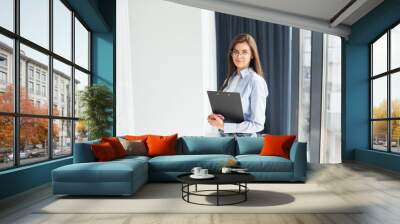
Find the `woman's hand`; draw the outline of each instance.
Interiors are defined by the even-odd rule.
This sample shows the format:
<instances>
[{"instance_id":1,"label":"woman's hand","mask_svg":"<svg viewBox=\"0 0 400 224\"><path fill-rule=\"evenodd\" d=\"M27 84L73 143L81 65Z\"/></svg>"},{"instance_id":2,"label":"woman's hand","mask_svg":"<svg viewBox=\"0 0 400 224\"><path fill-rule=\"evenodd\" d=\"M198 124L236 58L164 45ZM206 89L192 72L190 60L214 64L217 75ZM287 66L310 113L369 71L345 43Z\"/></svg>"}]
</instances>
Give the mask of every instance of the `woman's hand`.
<instances>
[{"instance_id":1,"label":"woman's hand","mask_svg":"<svg viewBox=\"0 0 400 224\"><path fill-rule=\"evenodd\" d=\"M224 127L224 121L223 123L224 117L222 115L218 114L210 114L208 117L208 121L210 125L218 129L223 129Z\"/></svg>"}]
</instances>

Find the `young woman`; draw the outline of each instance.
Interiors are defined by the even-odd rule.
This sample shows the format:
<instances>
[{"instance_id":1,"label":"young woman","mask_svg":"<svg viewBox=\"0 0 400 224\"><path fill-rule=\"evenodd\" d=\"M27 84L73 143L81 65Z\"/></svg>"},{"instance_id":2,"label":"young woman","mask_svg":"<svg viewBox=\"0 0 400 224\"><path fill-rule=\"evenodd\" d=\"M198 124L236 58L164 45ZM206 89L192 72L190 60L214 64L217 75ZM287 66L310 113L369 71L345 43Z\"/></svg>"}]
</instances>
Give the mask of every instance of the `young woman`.
<instances>
[{"instance_id":1,"label":"young woman","mask_svg":"<svg viewBox=\"0 0 400 224\"><path fill-rule=\"evenodd\" d=\"M222 136L257 136L257 132L264 130L266 105L266 101L268 94L268 88L266 82L262 76L263 72L256 43L253 37L249 34L238 34L231 42L228 55L228 71L227 76L220 90L227 92L240 92L244 116L244 121L240 123L224 123L224 117L219 114L210 114L208 117L209 124L219 130Z\"/></svg>"}]
</instances>

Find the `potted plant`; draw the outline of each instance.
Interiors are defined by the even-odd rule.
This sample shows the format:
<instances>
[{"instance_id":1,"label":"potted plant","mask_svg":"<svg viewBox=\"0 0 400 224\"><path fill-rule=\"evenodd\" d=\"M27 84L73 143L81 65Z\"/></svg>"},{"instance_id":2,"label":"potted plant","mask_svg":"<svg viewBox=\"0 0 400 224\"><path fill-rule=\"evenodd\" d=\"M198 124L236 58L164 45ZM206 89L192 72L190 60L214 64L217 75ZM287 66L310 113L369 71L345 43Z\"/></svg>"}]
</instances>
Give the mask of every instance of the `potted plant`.
<instances>
[{"instance_id":1,"label":"potted plant","mask_svg":"<svg viewBox=\"0 0 400 224\"><path fill-rule=\"evenodd\" d=\"M113 95L109 88L104 85L100 84L96 84L87 87L80 93L79 104L82 110L81 119L82 117L83 122L79 122L80 126L85 125L87 128L88 136L89 140L97 139L106 136L110 136L110 132L106 131L112 127L113 101Z\"/></svg>"}]
</instances>

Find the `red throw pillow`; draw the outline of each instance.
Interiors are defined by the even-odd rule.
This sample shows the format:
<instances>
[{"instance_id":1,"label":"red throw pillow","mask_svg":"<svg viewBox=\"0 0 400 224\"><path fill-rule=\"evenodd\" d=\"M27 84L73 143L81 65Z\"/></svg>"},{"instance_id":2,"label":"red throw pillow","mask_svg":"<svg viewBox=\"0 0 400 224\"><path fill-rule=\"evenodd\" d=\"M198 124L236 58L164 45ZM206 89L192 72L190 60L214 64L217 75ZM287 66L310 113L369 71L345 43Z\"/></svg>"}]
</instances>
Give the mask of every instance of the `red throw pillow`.
<instances>
[{"instance_id":1,"label":"red throw pillow","mask_svg":"<svg viewBox=\"0 0 400 224\"><path fill-rule=\"evenodd\" d=\"M296 138L296 135L280 136L270 135L266 134L265 136L264 134L264 142L263 147L260 153L260 155L265 156L278 156L290 159L290 149L292 145Z\"/></svg>"},{"instance_id":2,"label":"red throw pillow","mask_svg":"<svg viewBox=\"0 0 400 224\"><path fill-rule=\"evenodd\" d=\"M118 158L125 157L126 155L126 151L123 147L123 146L120 142L118 138L114 137L103 137L101 140L101 142L106 142L110 143L110 144L114 150L117 157Z\"/></svg>"},{"instance_id":3,"label":"red throw pillow","mask_svg":"<svg viewBox=\"0 0 400 224\"><path fill-rule=\"evenodd\" d=\"M148 136L146 141L148 149L148 156L155 157L153 156L170 155L175 155L176 153L176 148L177 134L173 134L175 135L168 136L164 136L150 135Z\"/></svg>"},{"instance_id":4,"label":"red throw pillow","mask_svg":"<svg viewBox=\"0 0 400 224\"><path fill-rule=\"evenodd\" d=\"M97 161L107 161L112 160L117 158L117 157L113 148L111 144L107 142L103 142L98 144L93 144L91 145L91 149Z\"/></svg>"}]
</instances>

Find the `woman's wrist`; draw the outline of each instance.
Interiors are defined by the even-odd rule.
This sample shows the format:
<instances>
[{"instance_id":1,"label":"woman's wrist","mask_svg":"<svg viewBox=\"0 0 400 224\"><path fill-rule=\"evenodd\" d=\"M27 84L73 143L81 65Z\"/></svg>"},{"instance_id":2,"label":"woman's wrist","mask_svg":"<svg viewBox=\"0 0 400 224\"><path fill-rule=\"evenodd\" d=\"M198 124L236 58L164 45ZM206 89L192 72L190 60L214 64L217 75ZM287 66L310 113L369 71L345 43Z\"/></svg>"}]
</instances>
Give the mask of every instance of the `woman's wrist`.
<instances>
[{"instance_id":1,"label":"woman's wrist","mask_svg":"<svg viewBox=\"0 0 400 224\"><path fill-rule=\"evenodd\" d=\"M222 121L222 123L218 128L218 129L223 131L224 129L224 123Z\"/></svg>"}]
</instances>

